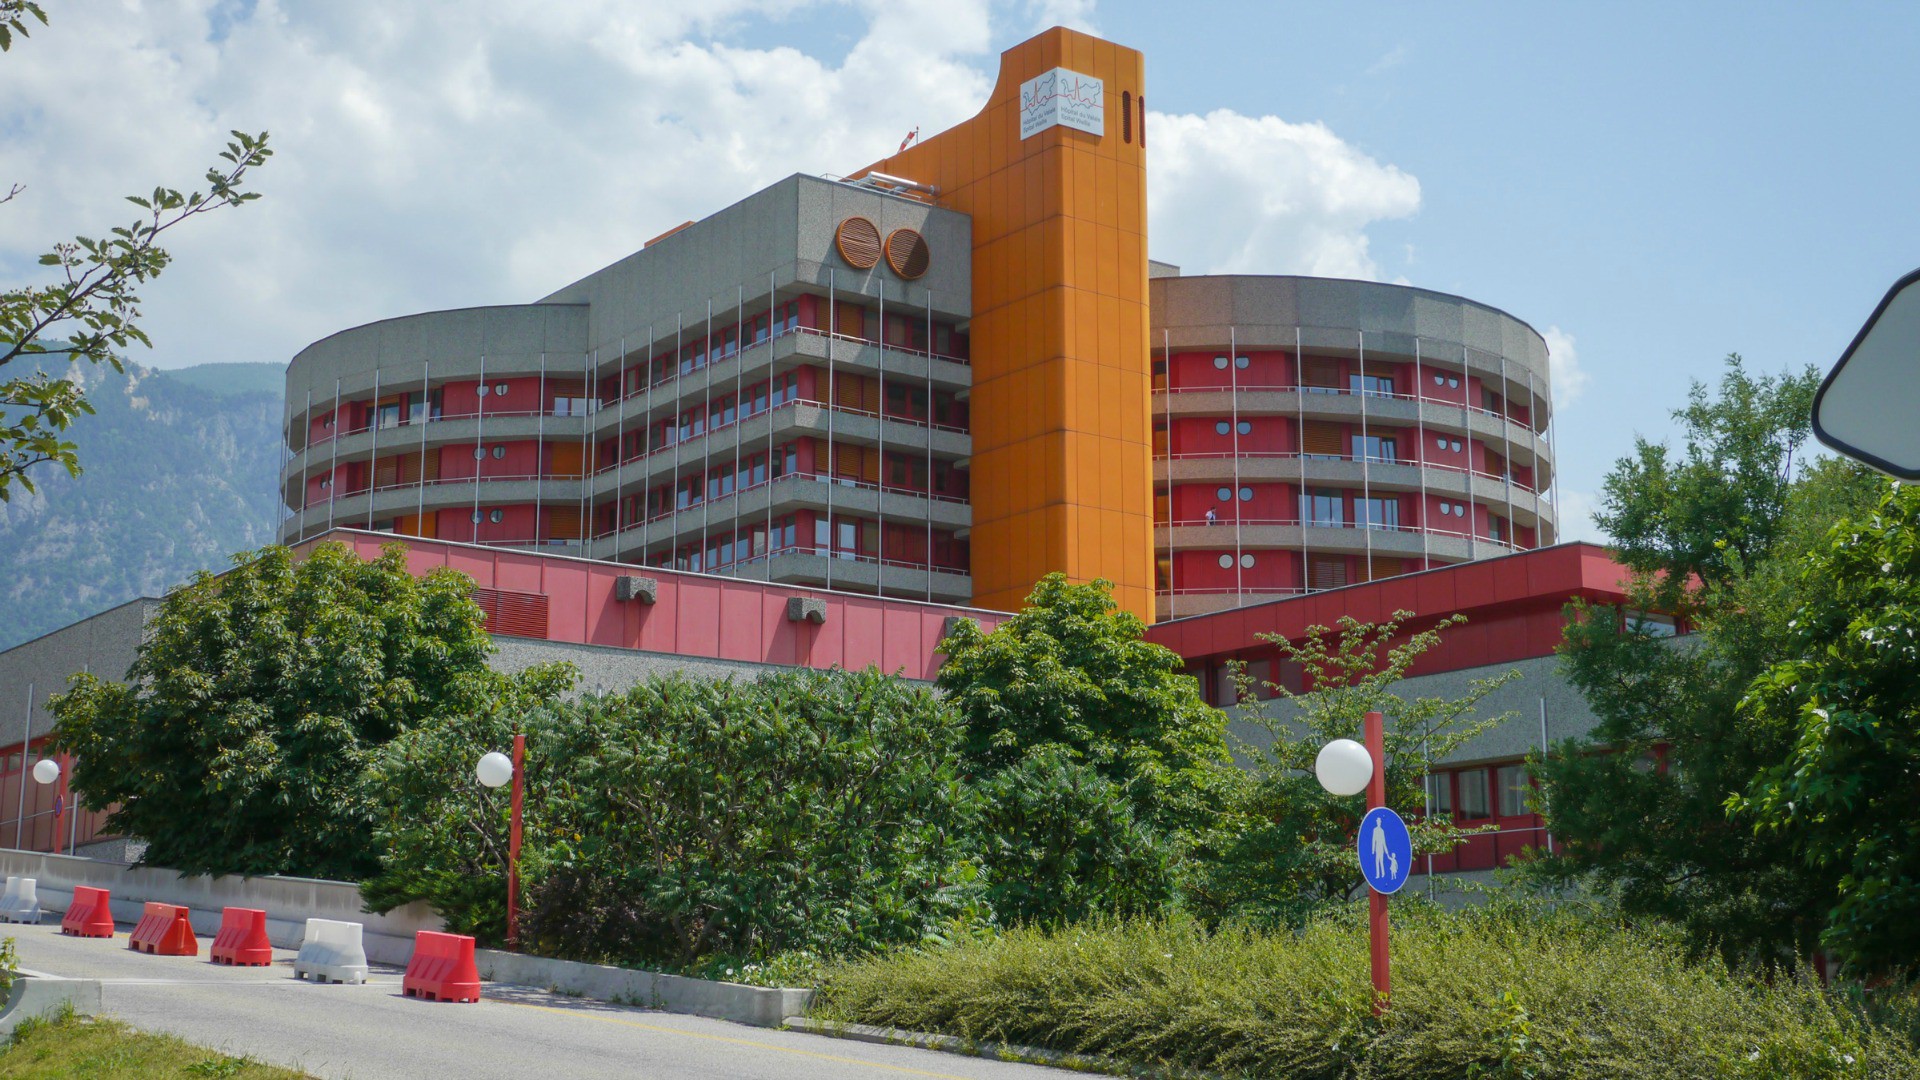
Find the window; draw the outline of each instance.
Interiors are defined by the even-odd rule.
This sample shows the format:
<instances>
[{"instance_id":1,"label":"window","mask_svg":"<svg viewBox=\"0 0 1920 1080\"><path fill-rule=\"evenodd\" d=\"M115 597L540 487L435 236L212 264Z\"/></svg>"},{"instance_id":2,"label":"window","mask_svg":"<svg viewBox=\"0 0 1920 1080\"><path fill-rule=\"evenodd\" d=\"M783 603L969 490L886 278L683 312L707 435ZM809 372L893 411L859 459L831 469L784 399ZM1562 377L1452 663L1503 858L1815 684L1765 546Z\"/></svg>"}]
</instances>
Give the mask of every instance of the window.
<instances>
[{"instance_id":1,"label":"window","mask_svg":"<svg viewBox=\"0 0 1920 1080\"><path fill-rule=\"evenodd\" d=\"M401 404L397 401L382 405L378 408L377 427L382 429L396 427L401 424Z\"/></svg>"},{"instance_id":2,"label":"window","mask_svg":"<svg viewBox=\"0 0 1920 1080\"><path fill-rule=\"evenodd\" d=\"M1340 393L1339 373L1340 365L1336 359L1323 357L1306 357L1301 360L1301 374L1302 390L1307 393L1330 394Z\"/></svg>"},{"instance_id":3,"label":"window","mask_svg":"<svg viewBox=\"0 0 1920 1080\"><path fill-rule=\"evenodd\" d=\"M1676 622L1672 616L1663 614L1639 612L1628 612L1625 616L1625 625L1629 632L1652 637L1672 637L1677 635Z\"/></svg>"},{"instance_id":4,"label":"window","mask_svg":"<svg viewBox=\"0 0 1920 1080\"><path fill-rule=\"evenodd\" d=\"M1459 771L1458 778L1459 812L1461 817L1469 821L1490 818L1488 771L1484 767Z\"/></svg>"},{"instance_id":5,"label":"window","mask_svg":"<svg viewBox=\"0 0 1920 1080\"><path fill-rule=\"evenodd\" d=\"M490 388L487 384L482 383L477 386L477 392L478 396L483 397L489 396Z\"/></svg>"},{"instance_id":6,"label":"window","mask_svg":"<svg viewBox=\"0 0 1920 1080\"><path fill-rule=\"evenodd\" d=\"M1234 365L1236 369L1245 370L1250 366L1250 358L1246 356L1236 356L1234 359Z\"/></svg>"},{"instance_id":7,"label":"window","mask_svg":"<svg viewBox=\"0 0 1920 1080\"><path fill-rule=\"evenodd\" d=\"M1310 554L1308 558L1308 588L1316 590L1339 588L1349 584L1347 561L1344 556L1325 554Z\"/></svg>"},{"instance_id":8,"label":"window","mask_svg":"<svg viewBox=\"0 0 1920 1080\"><path fill-rule=\"evenodd\" d=\"M1255 559L1253 554L1247 553L1241 555L1239 560L1241 569L1251 569L1254 565Z\"/></svg>"},{"instance_id":9,"label":"window","mask_svg":"<svg viewBox=\"0 0 1920 1080\"><path fill-rule=\"evenodd\" d=\"M501 523L503 520L503 511L500 509L492 509L488 515L488 520L492 523Z\"/></svg>"},{"instance_id":10,"label":"window","mask_svg":"<svg viewBox=\"0 0 1920 1080\"><path fill-rule=\"evenodd\" d=\"M1239 435L1249 435L1251 432L1251 422L1242 420L1237 423L1236 429Z\"/></svg>"},{"instance_id":11,"label":"window","mask_svg":"<svg viewBox=\"0 0 1920 1080\"><path fill-rule=\"evenodd\" d=\"M1504 543L1508 541L1509 532L1506 520L1500 516L1489 514L1489 537L1496 541Z\"/></svg>"},{"instance_id":12,"label":"window","mask_svg":"<svg viewBox=\"0 0 1920 1080\"><path fill-rule=\"evenodd\" d=\"M499 460L504 458L506 449L504 445L494 445L491 452L494 459Z\"/></svg>"},{"instance_id":13,"label":"window","mask_svg":"<svg viewBox=\"0 0 1920 1080\"><path fill-rule=\"evenodd\" d=\"M1356 458L1365 461L1379 463L1392 463L1397 461L1397 436L1354 435L1353 440L1353 451Z\"/></svg>"},{"instance_id":14,"label":"window","mask_svg":"<svg viewBox=\"0 0 1920 1080\"><path fill-rule=\"evenodd\" d=\"M1451 775L1447 773L1438 773L1427 776L1427 789L1428 797L1427 812L1430 817L1444 819L1452 817L1453 805Z\"/></svg>"},{"instance_id":15,"label":"window","mask_svg":"<svg viewBox=\"0 0 1920 1080\"><path fill-rule=\"evenodd\" d=\"M482 514L480 510L475 510L472 512L471 519L472 523L477 525L482 519Z\"/></svg>"},{"instance_id":16,"label":"window","mask_svg":"<svg viewBox=\"0 0 1920 1080\"><path fill-rule=\"evenodd\" d=\"M1233 493L1231 489L1226 487L1220 487L1216 493L1218 501L1223 502L1231 502Z\"/></svg>"},{"instance_id":17,"label":"window","mask_svg":"<svg viewBox=\"0 0 1920 1080\"><path fill-rule=\"evenodd\" d=\"M1253 494L1253 490L1249 487L1242 487L1239 491L1239 497L1241 501L1246 502L1251 501Z\"/></svg>"},{"instance_id":18,"label":"window","mask_svg":"<svg viewBox=\"0 0 1920 1080\"><path fill-rule=\"evenodd\" d=\"M1501 817L1521 816L1530 813L1528 802L1531 791L1530 780L1525 765L1510 765L1500 767L1497 771L1498 799L1498 810Z\"/></svg>"},{"instance_id":19,"label":"window","mask_svg":"<svg viewBox=\"0 0 1920 1080\"><path fill-rule=\"evenodd\" d=\"M1302 498L1302 517L1308 525L1339 527L1345 525L1344 496L1339 490L1313 489Z\"/></svg>"},{"instance_id":20,"label":"window","mask_svg":"<svg viewBox=\"0 0 1920 1080\"><path fill-rule=\"evenodd\" d=\"M1229 554L1221 554L1218 558L1218 565L1223 569L1232 569L1234 562L1233 556Z\"/></svg>"},{"instance_id":21,"label":"window","mask_svg":"<svg viewBox=\"0 0 1920 1080\"><path fill-rule=\"evenodd\" d=\"M1340 459L1344 457L1344 448L1347 444L1342 426L1336 423L1308 420L1302 429L1302 451L1304 457Z\"/></svg>"},{"instance_id":22,"label":"window","mask_svg":"<svg viewBox=\"0 0 1920 1080\"><path fill-rule=\"evenodd\" d=\"M1399 513L1399 499L1392 497L1372 497L1359 499L1356 503L1356 511L1362 525L1372 528L1396 529L1400 526Z\"/></svg>"},{"instance_id":23,"label":"window","mask_svg":"<svg viewBox=\"0 0 1920 1080\"><path fill-rule=\"evenodd\" d=\"M1446 450L1448 447L1448 442L1447 438L1436 436L1436 448L1440 450Z\"/></svg>"},{"instance_id":24,"label":"window","mask_svg":"<svg viewBox=\"0 0 1920 1080\"><path fill-rule=\"evenodd\" d=\"M1122 91L1122 127L1123 143L1131 144L1133 127L1132 114L1132 96L1130 91Z\"/></svg>"},{"instance_id":25,"label":"window","mask_svg":"<svg viewBox=\"0 0 1920 1080\"><path fill-rule=\"evenodd\" d=\"M1217 434L1224 436L1229 434L1230 426L1228 421L1223 420L1216 423L1215 429Z\"/></svg>"},{"instance_id":26,"label":"window","mask_svg":"<svg viewBox=\"0 0 1920 1080\"><path fill-rule=\"evenodd\" d=\"M1213 361L1213 364L1216 369L1225 370L1228 366L1229 361L1227 356L1216 356Z\"/></svg>"},{"instance_id":27,"label":"window","mask_svg":"<svg viewBox=\"0 0 1920 1080\"><path fill-rule=\"evenodd\" d=\"M1349 380L1349 388L1354 394L1391 397L1394 392L1394 379L1390 376L1352 374Z\"/></svg>"},{"instance_id":28,"label":"window","mask_svg":"<svg viewBox=\"0 0 1920 1080\"><path fill-rule=\"evenodd\" d=\"M476 446L473 453L476 461L484 460L486 455L486 451L484 447Z\"/></svg>"}]
</instances>

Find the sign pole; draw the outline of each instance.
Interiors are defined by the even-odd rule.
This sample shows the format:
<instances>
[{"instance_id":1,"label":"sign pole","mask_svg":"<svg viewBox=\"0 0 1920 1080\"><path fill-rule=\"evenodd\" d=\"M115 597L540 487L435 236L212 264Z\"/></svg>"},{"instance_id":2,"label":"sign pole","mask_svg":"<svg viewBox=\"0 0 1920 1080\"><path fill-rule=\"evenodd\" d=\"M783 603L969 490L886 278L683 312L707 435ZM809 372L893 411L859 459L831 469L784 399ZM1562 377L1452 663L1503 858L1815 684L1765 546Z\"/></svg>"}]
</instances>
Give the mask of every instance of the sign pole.
<instances>
[{"instance_id":1,"label":"sign pole","mask_svg":"<svg viewBox=\"0 0 1920 1080\"><path fill-rule=\"evenodd\" d=\"M1388 895L1376 889L1369 888L1369 929L1372 983L1374 991L1374 1015L1379 1016L1387 1010L1390 992ZM1384 743L1384 715L1373 710L1365 715L1365 742L1374 767L1367 788L1367 805L1369 810L1384 808L1386 801Z\"/></svg>"},{"instance_id":2,"label":"sign pole","mask_svg":"<svg viewBox=\"0 0 1920 1080\"><path fill-rule=\"evenodd\" d=\"M507 922L507 943L510 950L518 947L518 932L517 925L519 881L518 868L522 836L522 821L524 780L525 735L516 733L514 737L508 870Z\"/></svg>"}]
</instances>

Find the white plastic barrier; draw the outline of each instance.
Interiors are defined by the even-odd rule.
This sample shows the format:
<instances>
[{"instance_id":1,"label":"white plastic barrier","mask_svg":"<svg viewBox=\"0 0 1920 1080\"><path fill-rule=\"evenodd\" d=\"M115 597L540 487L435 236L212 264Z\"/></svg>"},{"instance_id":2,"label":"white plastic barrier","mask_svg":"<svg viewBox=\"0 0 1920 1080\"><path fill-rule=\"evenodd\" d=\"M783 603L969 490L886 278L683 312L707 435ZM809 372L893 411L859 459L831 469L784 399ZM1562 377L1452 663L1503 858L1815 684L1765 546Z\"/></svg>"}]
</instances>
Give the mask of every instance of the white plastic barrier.
<instances>
[{"instance_id":1,"label":"white plastic barrier","mask_svg":"<svg viewBox=\"0 0 1920 1080\"><path fill-rule=\"evenodd\" d=\"M294 964L295 977L310 978L317 982L365 983L368 971L367 959L363 944L363 927L361 923L309 918L306 923L305 935Z\"/></svg>"},{"instance_id":2,"label":"white plastic barrier","mask_svg":"<svg viewBox=\"0 0 1920 1080\"><path fill-rule=\"evenodd\" d=\"M41 918L41 911L37 895L37 881L33 877L10 877L6 879L5 893L0 895L0 919L9 922L37 924Z\"/></svg>"}]
</instances>

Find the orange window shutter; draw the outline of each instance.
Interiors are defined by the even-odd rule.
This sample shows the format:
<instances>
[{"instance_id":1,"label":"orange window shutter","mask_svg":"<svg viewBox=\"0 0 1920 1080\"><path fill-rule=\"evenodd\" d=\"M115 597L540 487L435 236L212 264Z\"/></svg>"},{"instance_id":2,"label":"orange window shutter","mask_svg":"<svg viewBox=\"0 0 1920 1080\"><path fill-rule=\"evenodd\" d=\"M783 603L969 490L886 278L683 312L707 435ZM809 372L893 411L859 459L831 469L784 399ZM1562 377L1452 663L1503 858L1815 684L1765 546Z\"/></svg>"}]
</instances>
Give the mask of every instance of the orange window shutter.
<instances>
[{"instance_id":1,"label":"orange window shutter","mask_svg":"<svg viewBox=\"0 0 1920 1080\"><path fill-rule=\"evenodd\" d=\"M583 450L581 444L568 442L553 444L553 460L552 475L558 476L577 477L583 474Z\"/></svg>"},{"instance_id":2,"label":"orange window shutter","mask_svg":"<svg viewBox=\"0 0 1920 1080\"><path fill-rule=\"evenodd\" d=\"M398 459L399 467L399 482L403 484L418 484L421 478L420 473L421 455L417 453L404 454Z\"/></svg>"},{"instance_id":3,"label":"orange window shutter","mask_svg":"<svg viewBox=\"0 0 1920 1080\"><path fill-rule=\"evenodd\" d=\"M1314 554L1309 556L1309 587L1318 590L1344 587L1349 583L1345 556Z\"/></svg>"},{"instance_id":4,"label":"orange window shutter","mask_svg":"<svg viewBox=\"0 0 1920 1080\"><path fill-rule=\"evenodd\" d=\"M880 454L874 448L869 448L862 451L863 464L861 476L867 483L879 484L881 463Z\"/></svg>"},{"instance_id":5,"label":"orange window shutter","mask_svg":"<svg viewBox=\"0 0 1920 1080\"><path fill-rule=\"evenodd\" d=\"M879 380L875 378L863 378L861 409L871 413L878 413L880 409L880 399Z\"/></svg>"},{"instance_id":6,"label":"orange window shutter","mask_svg":"<svg viewBox=\"0 0 1920 1080\"><path fill-rule=\"evenodd\" d=\"M1302 453L1313 455L1346 456L1345 437L1342 425L1323 421L1307 421L1303 429Z\"/></svg>"},{"instance_id":7,"label":"orange window shutter","mask_svg":"<svg viewBox=\"0 0 1920 1080\"><path fill-rule=\"evenodd\" d=\"M547 509L549 528L549 538L575 540L580 539L582 522L580 511L577 506L552 506Z\"/></svg>"},{"instance_id":8,"label":"orange window shutter","mask_svg":"<svg viewBox=\"0 0 1920 1080\"><path fill-rule=\"evenodd\" d=\"M428 482L437 481L441 474L440 466L442 450L436 449L425 452L423 459L423 479Z\"/></svg>"},{"instance_id":9,"label":"orange window shutter","mask_svg":"<svg viewBox=\"0 0 1920 1080\"><path fill-rule=\"evenodd\" d=\"M1307 386L1337 388L1339 384L1339 361L1333 358L1317 357L1304 357L1302 361L1302 383Z\"/></svg>"},{"instance_id":10,"label":"orange window shutter","mask_svg":"<svg viewBox=\"0 0 1920 1080\"><path fill-rule=\"evenodd\" d=\"M400 463L398 458L384 458L376 462L375 473L375 486L381 488L389 488L399 484L399 467Z\"/></svg>"}]
</instances>

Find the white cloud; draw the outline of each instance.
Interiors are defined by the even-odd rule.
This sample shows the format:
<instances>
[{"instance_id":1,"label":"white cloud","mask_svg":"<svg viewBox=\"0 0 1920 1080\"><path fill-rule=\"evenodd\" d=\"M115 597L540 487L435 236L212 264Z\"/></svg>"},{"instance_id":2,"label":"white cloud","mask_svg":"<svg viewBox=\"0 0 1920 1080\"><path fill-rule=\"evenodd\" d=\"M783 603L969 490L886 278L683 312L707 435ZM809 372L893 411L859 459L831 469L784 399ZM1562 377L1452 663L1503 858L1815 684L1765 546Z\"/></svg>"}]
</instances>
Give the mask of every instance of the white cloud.
<instances>
[{"instance_id":1,"label":"white cloud","mask_svg":"<svg viewBox=\"0 0 1920 1080\"><path fill-rule=\"evenodd\" d=\"M1594 522L1595 498L1592 493L1573 490L1563 487L1559 490L1560 542L1583 541L1604 544L1609 542L1607 537Z\"/></svg>"},{"instance_id":2,"label":"white cloud","mask_svg":"<svg viewBox=\"0 0 1920 1080\"><path fill-rule=\"evenodd\" d=\"M1555 408L1566 408L1582 395L1590 380L1590 375L1581 365L1577 354L1575 337L1553 324L1541 333L1549 350L1551 387Z\"/></svg>"},{"instance_id":3,"label":"white cloud","mask_svg":"<svg viewBox=\"0 0 1920 1080\"><path fill-rule=\"evenodd\" d=\"M1370 254L1367 227L1377 221L1412 216L1421 204L1419 180L1358 150L1320 123L1290 123L1273 116L1249 117L1223 108L1202 116L1153 114L1149 121L1149 209L1154 257L1180 264L1189 273L1291 273L1373 279L1379 271Z\"/></svg>"},{"instance_id":4,"label":"white cloud","mask_svg":"<svg viewBox=\"0 0 1920 1080\"><path fill-rule=\"evenodd\" d=\"M255 178L261 201L196 222L168 242L176 263L143 293L155 351L135 358L165 366L223 360L285 361L309 342L365 321L434 308L529 301L618 258L683 220L702 217L792 172L845 173L889 153L912 127L931 134L975 113L991 88L998 48L1042 25L1092 26L1094 0L714 0L698 6L666 0L577 0L550 6L502 0L103 0L61 7L50 25L0 58L0 181L23 181L29 190L0 212L0 274L8 281L41 280L32 260L54 240L132 219L120 197L160 182L183 187L195 181L233 128L272 131L276 157ZM1226 112L1152 117L1152 253L1197 271L1290 272L1375 277L1367 226L1418 210L1419 182L1346 144L1324 126ZM810 14L846 25L854 44L836 61L788 45L746 46L743 32Z\"/></svg>"}]
</instances>

